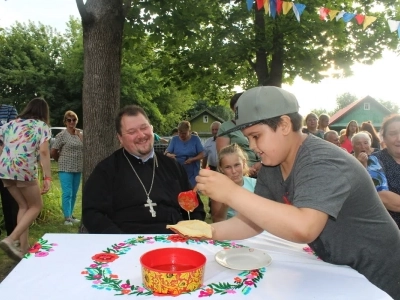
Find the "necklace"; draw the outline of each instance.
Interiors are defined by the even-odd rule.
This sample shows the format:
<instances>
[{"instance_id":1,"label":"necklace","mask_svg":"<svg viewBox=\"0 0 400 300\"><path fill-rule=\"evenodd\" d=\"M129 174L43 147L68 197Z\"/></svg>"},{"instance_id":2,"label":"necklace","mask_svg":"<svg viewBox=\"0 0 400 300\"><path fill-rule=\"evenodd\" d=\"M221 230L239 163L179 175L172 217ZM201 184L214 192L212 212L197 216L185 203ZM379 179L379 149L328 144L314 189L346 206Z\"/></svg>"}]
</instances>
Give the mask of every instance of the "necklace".
<instances>
[{"instance_id":1,"label":"necklace","mask_svg":"<svg viewBox=\"0 0 400 300\"><path fill-rule=\"evenodd\" d=\"M135 169L126 155L125 150L126 149L123 149L123 153L126 159L131 167L133 171L137 177L143 188L147 197L146 205L145 203L144 205L145 207L149 207L149 212L151 213L152 217L156 217L156 212L153 207L158 205L156 204L158 203L153 203L149 196L152 190L153 185L154 181L156 165L158 168L157 157L155 153L154 152L153 163L153 168L152 181L148 192L140 178Z\"/></svg>"}]
</instances>

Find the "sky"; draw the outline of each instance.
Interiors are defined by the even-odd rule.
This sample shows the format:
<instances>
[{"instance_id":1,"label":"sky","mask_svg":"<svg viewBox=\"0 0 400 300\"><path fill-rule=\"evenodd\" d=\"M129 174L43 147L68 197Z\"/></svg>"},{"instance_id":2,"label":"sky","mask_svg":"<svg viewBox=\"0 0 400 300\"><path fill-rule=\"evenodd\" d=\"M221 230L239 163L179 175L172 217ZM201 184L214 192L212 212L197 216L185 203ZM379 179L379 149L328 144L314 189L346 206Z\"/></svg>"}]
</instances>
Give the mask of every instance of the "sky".
<instances>
[{"instance_id":1,"label":"sky","mask_svg":"<svg viewBox=\"0 0 400 300\"><path fill-rule=\"evenodd\" d=\"M300 112L304 115L308 113L313 109L326 109L328 112L335 108L337 97L347 92L352 94L361 99L369 95L374 98L393 102L400 106L400 89L399 74L395 72L400 70L400 56L392 52L387 51L383 53L383 58L375 62L371 65L366 65L356 64L352 66L353 74L351 77L339 79L328 78L323 80L317 84L312 84L296 78L292 86L283 85L284 88L296 95L300 106ZM63 32L71 15L80 19L79 13L77 9L75 0L0 0L0 27L9 27L17 21L23 23L30 20L54 27L59 31ZM397 37L396 33L392 33L395 39Z\"/></svg>"}]
</instances>

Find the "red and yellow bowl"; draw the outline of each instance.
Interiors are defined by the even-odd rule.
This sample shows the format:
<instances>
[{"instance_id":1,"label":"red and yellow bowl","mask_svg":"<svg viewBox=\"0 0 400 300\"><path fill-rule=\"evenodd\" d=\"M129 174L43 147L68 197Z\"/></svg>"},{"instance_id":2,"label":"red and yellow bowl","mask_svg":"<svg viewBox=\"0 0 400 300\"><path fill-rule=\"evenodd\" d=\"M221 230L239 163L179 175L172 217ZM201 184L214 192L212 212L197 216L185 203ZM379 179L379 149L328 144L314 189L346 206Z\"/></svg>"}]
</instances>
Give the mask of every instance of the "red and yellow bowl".
<instances>
[{"instance_id":1,"label":"red and yellow bowl","mask_svg":"<svg viewBox=\"0 0 400 300\"><path fill-rule=\"evenodd\" d=\"M206 257L202 254L196 251L184 248L161 248L147 252L140 257L140 261L142 268L142 277L144 285L155 294L172 295L178 295L182 293L190 292L200 288L203 282Z\"/></svg>"}]
</instances>

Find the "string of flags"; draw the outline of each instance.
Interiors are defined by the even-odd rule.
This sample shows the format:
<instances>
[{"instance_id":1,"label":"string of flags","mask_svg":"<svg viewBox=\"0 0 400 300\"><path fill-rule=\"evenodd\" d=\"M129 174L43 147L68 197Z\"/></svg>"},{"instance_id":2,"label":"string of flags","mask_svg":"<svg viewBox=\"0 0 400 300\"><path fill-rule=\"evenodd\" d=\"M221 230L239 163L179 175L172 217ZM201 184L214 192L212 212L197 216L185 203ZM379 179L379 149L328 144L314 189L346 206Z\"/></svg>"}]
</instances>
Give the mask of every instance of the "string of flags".
<instances>
[{"instance_id":1,"label":"string of flags","mask_svg":"<svg viewBox=\"0 0 400 300\"><path fill-rule=\"evenodd\" d=\"M300 22L300 17L304 11L307 6L304 4L279 0L256 0L256 5L258 10L264 8L265 14L269 14L274 20L277 14L279 15L281 14L286 15L292 9L295 16L298 22ZM328 8L322 6L319 10L319 16L322 21L332 21L334 20L339 21L341 18L345 23L349 22L354 19L358 25L362 25L364 30L370 25L378 19L374 16L369 16L361 14L356 14L348 12L341 10L341 11ZM388 20L388 23L390 31L393 32L397 31L400 39L400 21L392 20ZM247 0L247 7L250 12L253 6L254 0Z\"/></svg>"}]
</instances>

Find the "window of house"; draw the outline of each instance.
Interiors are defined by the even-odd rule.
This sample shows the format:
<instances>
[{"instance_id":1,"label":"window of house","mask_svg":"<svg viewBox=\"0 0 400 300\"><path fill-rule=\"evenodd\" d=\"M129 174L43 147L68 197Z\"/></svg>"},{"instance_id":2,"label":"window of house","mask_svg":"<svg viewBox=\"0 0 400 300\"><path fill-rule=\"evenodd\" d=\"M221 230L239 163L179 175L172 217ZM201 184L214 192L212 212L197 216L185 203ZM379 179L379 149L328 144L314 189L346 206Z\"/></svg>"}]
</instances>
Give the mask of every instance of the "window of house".
<instances>
[{"instance_id":1,"label":"window of house","mask_svg":"<svg viewBox=\"0 0 400 300\"><path fill-rule=\"evenodd\" d=\"M208 123L209 121L208 115L204 115L203 118L203 123Z\"/></svg>"},{"instance_id":2,"label":"window of house","mask_svg":"<svg viewBox=\"0 0 400 300\"><path fill-rule=\"evenodd\" d=\"M370 110L370 103L364 103L364 110Z\"/></svg>"}]
</instances>

